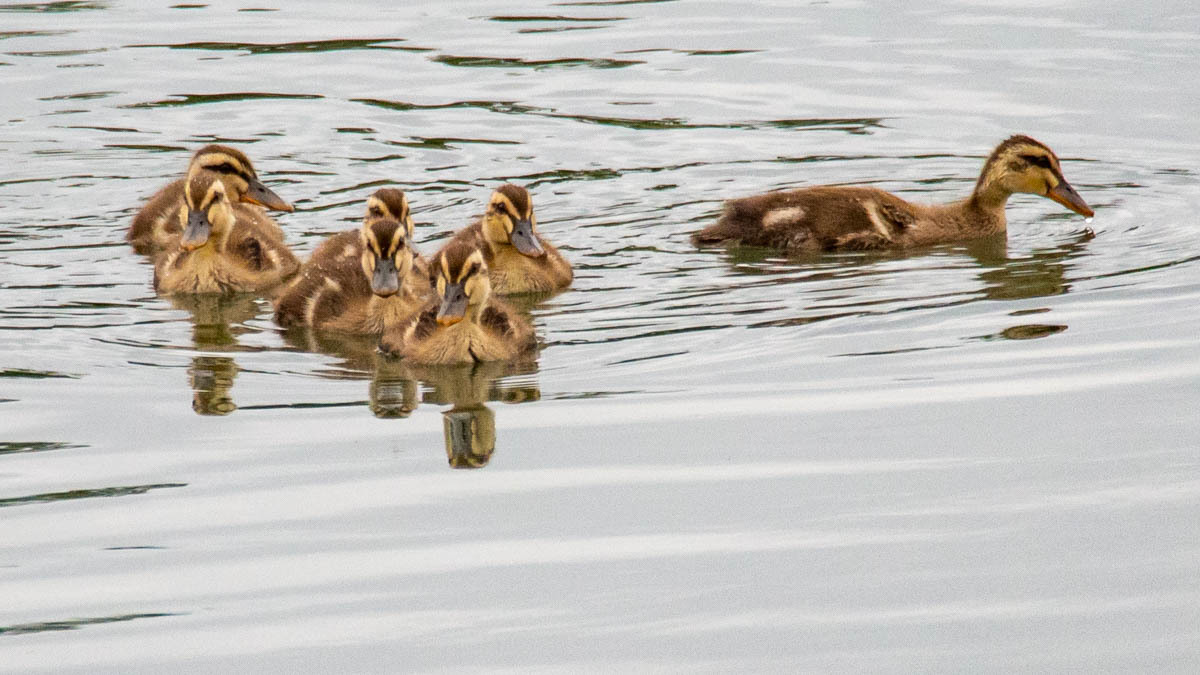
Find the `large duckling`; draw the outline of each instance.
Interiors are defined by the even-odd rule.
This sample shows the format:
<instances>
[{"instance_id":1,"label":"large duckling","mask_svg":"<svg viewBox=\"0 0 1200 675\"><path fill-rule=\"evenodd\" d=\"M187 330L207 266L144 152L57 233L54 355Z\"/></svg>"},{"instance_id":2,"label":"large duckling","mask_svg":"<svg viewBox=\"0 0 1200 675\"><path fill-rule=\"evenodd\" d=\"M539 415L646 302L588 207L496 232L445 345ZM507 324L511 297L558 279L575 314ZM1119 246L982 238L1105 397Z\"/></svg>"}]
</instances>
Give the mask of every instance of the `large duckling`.
<instances>
[{"instance_id":1,"label":"large duckling","mask_svg":"<svg viewBox=\"0 0 1200 675\"><path fill-rule=\"evenodd\" d=\"M907 248L1006 233L1005 205L1012 194L1020 192L1044 196L1087 218L1094 213L1063 176L1059 160L1047 146L1027 136L1015 135L998 145L986 161L972 194L967 199L943 205L917 205L875 188L823 186L771 193L728 201L719 222L692 235L697 244L724 242L781 248L793 253L846 249Z\"/></svg>"},{"instance_id":2,"label":"large duckling","mask_svg":"<svg viewBox=\"0 0 1200 675\"><path fill-rule=\"evenodd\" d=\"M503 361L534 353L537 347L536 338L527 319L516 313L500 300L492 296L489 270L482 251L465 241L452 241L433 258L431 266L435 280L437 296L421 313L400 329L385 331L379 347L384 353L402 357L417 364L468 364L478 362Z\"/></svg>"},{"instance_id":3,"label":"large duckling","mask_svg":"<svg viewBox=\"0 0 1200 675\"><path fill-rule=\"evenodd\" d=\"M154 283L157 291L164 294L181 293L224 293L269 291L296 272L300 264L283 241L278 229L259 210L234 202L223 182L210 172L200 172L189 178L185 185L185 200L178 210L179 230L169 245L156 259Z\"/></svg>"},{"instance_id":4,"label":"large duckling","mask_svg":"<svg viewBox=\"0 0 1200 675\"><path fill-rule=\"evenodd\" d=\"M171 239L182 231L175 216L185 199L185 186L192 177L207 173L217 177L223 184L229 197L236 202L258 205L273 210L291 212L294 208L260 181L249 159L236 149L220 145L208 145L196 152L191 160L185 177L172 182L155 193L135 217L127 233L127 239L139 253L148 254L163 250L171 243ZM263 219L273 226L278 227L264 215Z\"/></svg>"},{"instance_id":5,"label":"large duckling","mask_svg":"<svg viewBox=\"0 0 1200 675\"><path fill-rule=\"evenodd\" d=\"M283 326L307 325L319 329L362 334L379 334L412 318L433 296L424 261L418 261L411 246L413 225L406 196L400 189L386 188L377 191L368 199L366 215L362 227L334 235L320 245L281 294L276 304L276 321Z\"/></svg>"},{"instance_id":6,"label":"large duckling","mask_svg":"<svg viewBox=\"0 0 1200 675\"><path fill-rule=\"evenodd\" d=\"M474 223L456 234L451 242L467 241L481 250L488 268L493 292L501 294L539 293L558 290L567 287L573 279L572 267L559 252L536 232L536 221L530 196L525 188L506 183L494 191L484 215Z\"/></svg>"}]
</instances>

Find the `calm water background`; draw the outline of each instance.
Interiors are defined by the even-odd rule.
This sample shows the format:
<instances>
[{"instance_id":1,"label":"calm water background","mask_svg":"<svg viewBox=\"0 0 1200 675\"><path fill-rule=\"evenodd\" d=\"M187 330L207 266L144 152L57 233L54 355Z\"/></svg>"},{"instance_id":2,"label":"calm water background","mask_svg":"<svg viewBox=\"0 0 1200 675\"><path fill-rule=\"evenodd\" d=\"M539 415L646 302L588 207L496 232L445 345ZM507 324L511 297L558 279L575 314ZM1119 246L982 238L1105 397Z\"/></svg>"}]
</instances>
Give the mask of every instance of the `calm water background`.
<instances>
[{"instance_id":1,"label":"calm water background","mask_svg":"<svg viewBox=\"0 0 1200 675\"><path fill-rule=\"evenodd\" d=\"M1192 671L1200 667L1200 345L1200 182L1200 11L1194 3L990 2L667 2L205 3L64 2L0 5L0 650L0 669L14 672L636 670ZM423 251L472 218L494 186L509 179L531 188L542 229L578 266L575 286L531 309L544 349L535 368L424 375L379 362L367 346L281 334L264 300L176 303L154 297L150 265L127 248L122 234L144 198L183 171L192 150L214 140L244 148L267 183L298 207L279 219L298 253L358 221L366 195L382 184L409 191ZM992 145L1018 131L1048 142L1097 216L1090 225L1045 199L1012 199L1008 245L945 246L920 253L788 260L765 250L695 250L686 235L714 218L723 198L812 183L872 184L921 201L965 196ZM481 470L450 469L444 430L474 423L495 454Z\"/></svg>"}]
</instances>

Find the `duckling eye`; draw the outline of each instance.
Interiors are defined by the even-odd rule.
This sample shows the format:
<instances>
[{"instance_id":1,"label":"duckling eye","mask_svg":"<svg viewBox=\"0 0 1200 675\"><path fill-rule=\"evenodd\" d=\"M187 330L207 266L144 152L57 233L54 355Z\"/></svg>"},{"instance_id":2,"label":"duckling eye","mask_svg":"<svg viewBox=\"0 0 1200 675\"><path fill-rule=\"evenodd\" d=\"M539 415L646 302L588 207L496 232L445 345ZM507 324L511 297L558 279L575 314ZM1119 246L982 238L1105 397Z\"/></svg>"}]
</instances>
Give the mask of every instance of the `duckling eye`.
<instances>
[{"instance_id":1,"label":"duckling eye","mask_svg":"<svg viewBox=\"0 0 1200 675\"><path fill-rule=\"evenodd\" d=\"M1031 165L1046 169L1051 169L1051 163L1048 157L1041 155L1020 155L1020 158Z\"/></svg>"},{"instance_id":2,"label":"duckling eye","mask_svg":"<svg viewBox=\"0 0 1200 675\"><path fill-rule=\"evenodd\" d=\"M382 212L380 208L375 206L369 207L368 213L373 216L382 216Z\"/></svg>"}]
</instances>

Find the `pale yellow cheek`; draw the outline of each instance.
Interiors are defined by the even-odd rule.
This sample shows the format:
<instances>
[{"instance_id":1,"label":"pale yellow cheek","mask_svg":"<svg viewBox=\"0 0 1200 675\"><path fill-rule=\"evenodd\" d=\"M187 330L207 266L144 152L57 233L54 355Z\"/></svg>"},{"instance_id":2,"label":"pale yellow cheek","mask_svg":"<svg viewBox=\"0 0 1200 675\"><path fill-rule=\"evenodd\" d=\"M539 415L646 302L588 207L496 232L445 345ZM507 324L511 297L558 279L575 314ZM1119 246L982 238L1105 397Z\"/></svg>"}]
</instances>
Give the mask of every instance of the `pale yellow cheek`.
<instances>
[{"instance_id":1,"label":"pale yellow cheek","mask_svg":"<svg viewBox=\"0 0 1200 675\"><path fill-rule=\"evenodd\" d=\"M226 229L231 228L235 220L235 217L227 202L223 201L210 211L210 220L215 224L219 224Z\"/></svg>"},{"instance_id":2,"label":"pale yellow cheek","mask_svg":"<svg viewBox=\"0 0 1200 675\"><path fill-rule=\"evenodd\" d=\"M1028 174L1022 177L1021 189L1025 192L1037 194L1043 194L1049 190L1049 188L1053 186L1053 182L1048 182L1039 175L1035 174Z\"/></svg>"}]
</instances>

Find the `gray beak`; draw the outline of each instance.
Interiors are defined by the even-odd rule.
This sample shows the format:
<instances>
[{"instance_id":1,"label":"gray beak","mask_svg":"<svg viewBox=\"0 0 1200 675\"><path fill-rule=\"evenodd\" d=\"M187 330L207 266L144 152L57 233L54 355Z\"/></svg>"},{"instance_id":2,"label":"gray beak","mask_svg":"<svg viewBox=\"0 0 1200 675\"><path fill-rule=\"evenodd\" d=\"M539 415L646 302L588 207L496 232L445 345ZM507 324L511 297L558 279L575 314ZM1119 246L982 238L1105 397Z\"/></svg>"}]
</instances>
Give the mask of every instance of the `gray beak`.
<instances>
[{"instance_id":1,"label":"gray beak","mask_svg":"<svg viewBox=\"0 0 1200 675\"><path fill-rule=\"evenodd\" d=\"M377 258L374 273L371 280L371 288L373 293L382 297L388 297L395 294L399 291L400 282L397 269L393 260L389 258Z\"/></svg>"},{"instance_id":2,"label":"gray beak","mask_svg":"<svg viewBox=\"0 0 1200 675\"><path fill-rule=\"evenodd\" d=\"M512 244L518 251L524 255L532 257L539 257L544 255L545 251L533 231L532 221L529 219L522 219L516 221L512 232L510 236L510 240Z\"/></svg>"},{"instance_id":3,"label":"gray beak","mask_svg":"<svg viewBox=\"0 0 1200 675\"><path fill-rule=\"evenodd\" d=\"M468 298L463 284L447 284L436 318L438 325L449 326L459 322L464 318L468 303Z\"/></svg>"},{"instance_id":4,"label":"gray beak","mask_svg":"<svg viewBox=\"0 0 1200 675\"><path fill-rule=\"evenodd\" d=\"M290 212L295 211L292 205L281 198L257 179L252 179L249 183L248 189L242 200L248 202L260 205L271 210Z\"/></svg>"},{"instance_id":5,"label":"gray beak","mask_svg":"<svg viewBox=\"0 0 1200 675\"><path fill-rule=\"evenodd\" d=\"M191 251L203 246L209 239L212 227L205 211L195 211L189 209L187 223L181 238L180 244L183 249Z\"/></svg>"}]
</instances>

